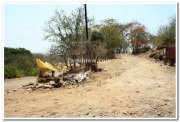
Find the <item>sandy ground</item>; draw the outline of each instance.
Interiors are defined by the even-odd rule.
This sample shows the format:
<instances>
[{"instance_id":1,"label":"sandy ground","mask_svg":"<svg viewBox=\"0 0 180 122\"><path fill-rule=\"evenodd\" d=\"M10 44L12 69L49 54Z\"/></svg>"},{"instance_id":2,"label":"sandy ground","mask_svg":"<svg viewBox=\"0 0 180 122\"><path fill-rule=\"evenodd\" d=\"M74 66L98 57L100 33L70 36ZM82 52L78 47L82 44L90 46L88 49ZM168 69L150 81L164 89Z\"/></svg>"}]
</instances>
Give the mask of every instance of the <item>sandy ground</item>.
<instances>
[{"instance_id":1,"label":"sandy ground","mask_svg":"<svg viewBox=\"0 0 180 122\"><path fill-rule=\"evenodd\" d=\"M176 117L176 96L176 86L175 67L172 67L165 65L161 62L142 56L136 56L125 54L127 55L122 55L117 59L115 59L99 63L99 66L107 70L108 71L104 71L92 74L91 80L80 85L74 85L66 87L55 89L51 91L42 90L28 91L20 89L18 90L7 90L10 89L16 89L21 83L16 82L20 82L24 83L36 79L33 77L24 78L20 80L18 79L6 80L5 83L4 104L5 118L18 117L26 117L30 118L39 117L72 118L132 118L136 117L141 118L164 118L172 118Z\"/></svg>"},{"instance_id":2,"label":"sandy ground","mask_svg":"<svg viewBox=\"0 0 180 122\"><path fill-rule=\"evenodd\" d=\"M17 90L20 86L25 85L30 82L34 82L35 84L36 80L36 77L22 77L24 78L19 78L9 79L5 79L4 89L7 90Z\"/></svg>"}]
</instances>

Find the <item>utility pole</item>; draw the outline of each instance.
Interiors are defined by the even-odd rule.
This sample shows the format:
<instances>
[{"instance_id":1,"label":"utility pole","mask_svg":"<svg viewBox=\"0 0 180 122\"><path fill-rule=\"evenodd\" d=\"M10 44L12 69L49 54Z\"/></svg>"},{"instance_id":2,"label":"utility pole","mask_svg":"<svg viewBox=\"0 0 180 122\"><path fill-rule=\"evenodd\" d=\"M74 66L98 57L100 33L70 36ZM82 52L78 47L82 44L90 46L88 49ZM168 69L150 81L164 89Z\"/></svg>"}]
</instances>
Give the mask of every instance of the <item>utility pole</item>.
<instances>
[{"instance_id":1,"label":"utility pole","mask_svg":"<svg viewBox=\"0 0 180 122\"><path fill-rule=\"evenodd\" d=\"M85 14L85 18L86 30L86 38L88 41L88 28L87 15L87 11L86 4L84 4Z\"/></svg>"}]
</instances>

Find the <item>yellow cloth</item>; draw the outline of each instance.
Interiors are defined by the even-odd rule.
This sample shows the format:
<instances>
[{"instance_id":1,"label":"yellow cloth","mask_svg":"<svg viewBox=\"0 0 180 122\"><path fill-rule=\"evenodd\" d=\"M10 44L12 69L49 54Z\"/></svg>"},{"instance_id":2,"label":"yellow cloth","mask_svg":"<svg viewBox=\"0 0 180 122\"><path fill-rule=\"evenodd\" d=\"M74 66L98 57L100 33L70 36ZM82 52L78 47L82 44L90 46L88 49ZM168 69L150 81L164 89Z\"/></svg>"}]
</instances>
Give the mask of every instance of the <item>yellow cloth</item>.
<instances>
[{"instance_id":1,"label":"yellow cloth","mask_svg":"<svg viewBox=\"0 0 180 122\"><path fill-rule=\"evenodd\" d=\"M52 66L52 65L47 62L45 62L45 63L40 60L41 59L36 59L37 66L41 68L48 69L53 71L57 71L57 69Z\"/></svg>"},{"instance_id":2,"label":"yellow cloth","mask_svg":"<svg viewBox=\"0 0 180 122\"><path fill-rule=\"evenodd\" d=\"M68 69L67 66L63 66L62 69Z\"/></svg>"}]
</instances>

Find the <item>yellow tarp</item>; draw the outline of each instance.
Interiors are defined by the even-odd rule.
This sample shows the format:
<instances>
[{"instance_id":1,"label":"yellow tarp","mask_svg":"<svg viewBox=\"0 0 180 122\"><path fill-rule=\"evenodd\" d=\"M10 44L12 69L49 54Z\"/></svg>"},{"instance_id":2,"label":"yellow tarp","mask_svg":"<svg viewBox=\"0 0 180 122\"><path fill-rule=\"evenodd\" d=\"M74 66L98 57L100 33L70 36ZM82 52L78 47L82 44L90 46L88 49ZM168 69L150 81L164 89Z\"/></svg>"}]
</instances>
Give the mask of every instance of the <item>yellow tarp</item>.
<instances>
[{"instance_id":1,"label":"yellow tarp","mask_svg":"<svg viewBox=\"0 0 180 122\"><path fill-rule=\"evenodd\" d=\"M47 62L44 63L44 62L39 59L36 59L37 66L41 68L48 69L53 71L57 71L57 69L52 66L52 65Z\"/></svg>"}]
</instances>

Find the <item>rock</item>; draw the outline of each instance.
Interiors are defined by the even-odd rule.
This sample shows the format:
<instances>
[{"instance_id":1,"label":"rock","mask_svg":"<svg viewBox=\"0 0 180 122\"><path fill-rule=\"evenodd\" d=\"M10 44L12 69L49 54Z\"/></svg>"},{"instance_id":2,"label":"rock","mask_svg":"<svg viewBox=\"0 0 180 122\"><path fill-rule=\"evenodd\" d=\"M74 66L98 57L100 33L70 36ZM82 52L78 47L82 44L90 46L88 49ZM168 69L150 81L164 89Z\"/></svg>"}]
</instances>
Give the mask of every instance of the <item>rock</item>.
<instances>
[{"instance_id":1,"label":"rock","mask_svg":"<svg viewBox=\"0 0 180 122\"><path fill-rule=\"evenodd\" d=\"M85 79L86 75L84 74L76 74L74 77L74 79L76 82L77 83L81 82Z\"/></svg>"},{"instance_id":2,"label":"rock","mask_svg":"<svg viewBox=\"0 0 180 122\"><path fill-rule=\"evenodd\" d=\"M88 81L91 79L88 77L84 78Z\"/></svg>"},{"instance_id":3,"label":"rock","mask_svg":"<svg viewBox=\"0 0 180 122\"><path fill-rule=\"evenodd\" d=\"M30 88L25 89L28 91L32 91L32 89Z\"/></svg>"},{"instance_id":4,"label":"rock","mask_svg":"<svg viewBox=\"0 0 180 122\"><path fill-rule=\"evenodd\" d=\"M40 78L36 81L39 83L45 83L46 82L46 78Z\"/></svg>"},{"instance_id":5,"label":"rock","mask_svg":"<svg viewBox=\"0 0 180 122\"><path fill-rule=\"evenodd\" d=\"M96 71L96 72L100 72L104 70L102 68L98 68Z\"/></svg>"},{"instance_id":6,"label":"rock","mask_svg":"<svg viewBox=\"0 0 180 122\"><path fill-rule=\"evenodd\" d=\"M32 87L31 90L32 91L36 90L36 87Z\"/></svg>"},{"instance_id":7,"label":"rock","mask_svg":"<svg viewBox=\"0 0 180 122\"><path fill-rule=\"evenodd\" d=\"M14 89L13 88L13 92L16 92L18 90Z\"/></svg>"},{"instance_id":8,"label":"rock","mask_svg":"<svg viewBox=\"0 0 180 122\"><path fill-rule=\"evenodd\" d=\"M52 88L54 86L47 84L46 85L45 83L44 88Z\"/></svg>"},{"instance_id":9,"label":"rock","mask_svg":"<svg viewBox=\"0 0 180 122\"><path fill-rule=\"evenodd\" d=\"M51 85L55 85L55 81L50 81L49 84Z\"/></svg>"},{"instance_id":10,"label":"rock","mask_svg":"<svg viewBox=\"0 0 180 122\"><path fill-rule=\"evenodd\" d=\"M53 84L54 88L58 88L62 86L62 83L58 82L59 83L55 83L54 86Z\"/></svg>"},{"instance_id":11,"label":"rock","mask_svg":"<svg viewBox=\"0 0 180 122\"><path fill-rule=\"evenodd\" d=\"M90 70L86 72L83 74L87 76L89 75L91 71Z\"/></svg>"},{"instance_id":12,"label":"rock","mask_svg":"<svg viewBox=\"0 0 180 122\"><path fill-rule=\"evenodd\" d=\"M104 69L104 71L109 71L106 69Z\"/></svg>"},{"instance_id":13,"label":"rock","mask_svg":"<svg viewBox=\"0 0 180 122\"><path fill-rule=\"evenodd\" d=\"M69 78L66 76L65 76L61 79L64 81L69 81L71 79Z\"/></svg>"},{"instance_id":14,"label":"rock","mask_svg":"<svg viewBox=\"0 0 180 122\"><path fill-rule=\"evenodd\" d=\"M38 88L42 88L43 86L43 84L39 84L35 87Z\"/></svg>"},{"instance_id":15,"label":"rock","mask_svg":"<svg viewBox=\"0 0 180 122\"><path fill-rule=\"evenodd\" d=\"M32 82L28 83L28 85L35 85L33 84L35 83Z\"/></svg>"},{"instance_id":16,"label":"rock","mask_svg":"<svg viewBox=\"0 0 180 122\"><path fill-rule=\"evenodd\" d=\"M89 115L89 112L87 112L86 115Z\"/></svg>"}]
</instances>

